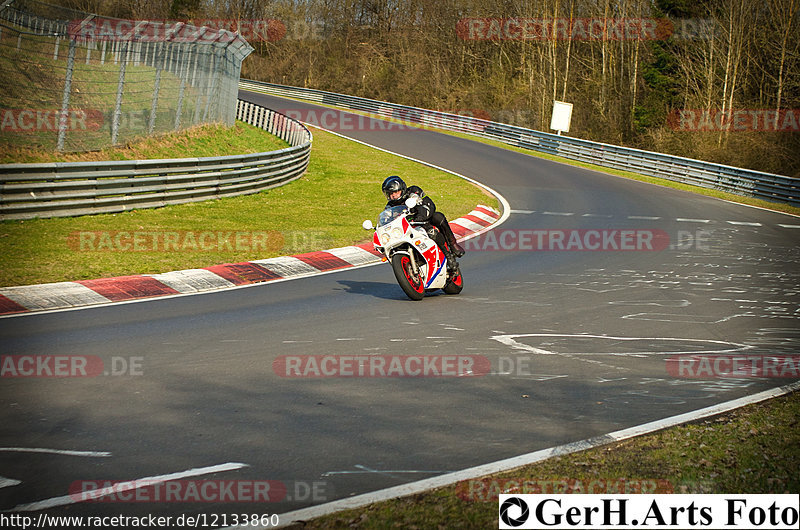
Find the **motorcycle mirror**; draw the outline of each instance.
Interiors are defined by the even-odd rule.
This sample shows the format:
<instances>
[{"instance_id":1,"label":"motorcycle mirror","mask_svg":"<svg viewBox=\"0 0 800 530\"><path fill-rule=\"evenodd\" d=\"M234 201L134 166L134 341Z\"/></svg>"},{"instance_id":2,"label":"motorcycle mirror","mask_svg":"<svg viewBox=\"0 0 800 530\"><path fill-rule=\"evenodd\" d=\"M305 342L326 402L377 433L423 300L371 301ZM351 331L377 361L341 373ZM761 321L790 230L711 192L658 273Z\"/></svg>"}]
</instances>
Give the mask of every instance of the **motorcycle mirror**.
<instances>
[{"instance_id":1,"label":"motorcycle mirror","mask_svg":"<svg viewBox=\"0 0 800 530\"><path fill-rule=\"evenodd\" d=\"M416 207L418 204L418 196L414 195L413 195L406 199L405 204L409 209Z\"/></svg>"},{"instance_id":2,"label":"motorcycle mirror","mask_svg":"<svg viewBox=\"0 0 800 530\"><path fill-rule=\"evenodd\" d=\"M362 226L365 230L370 230L374 229L374 226L371 220L368 219L363 221Z\"/></svg>"}]
</instances>

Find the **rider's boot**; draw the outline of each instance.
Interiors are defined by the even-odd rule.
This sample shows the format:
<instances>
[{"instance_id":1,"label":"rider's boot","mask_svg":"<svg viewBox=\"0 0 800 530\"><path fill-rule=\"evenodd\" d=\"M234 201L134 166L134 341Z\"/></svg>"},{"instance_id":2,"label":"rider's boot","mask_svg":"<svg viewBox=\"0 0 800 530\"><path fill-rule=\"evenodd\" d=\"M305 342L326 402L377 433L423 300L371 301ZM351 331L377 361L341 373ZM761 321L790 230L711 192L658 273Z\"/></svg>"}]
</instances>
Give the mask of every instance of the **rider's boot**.
<instances>
[{"instance_id":1,"label":"rider's boot","mask_svg":"<svg viewBox=\"0 0 800 530\"><path fill-rule=\"evenodd\" d=\"M458 272L458 265L456 253L452 250L448 248L445 253L447 261L448 272L452 274L451 275Z\"/></svg>"},{"instance_id":2,"label":"rider's boot","mask_svg":"<svg viewBox=\"0 0 800 530\"><path fill-rule=\"evenodd\" d=\"M450 229L446 235L448 245L453 253L457 257L462 257L466 252L464 248L457 242L453 233Z\"/></svg>"},{"instance_id":3,"label":"rider's boot","mask_svg":"<svg viewBox=\"0 0 800 530\"><path fill-rule=\"evenodd\" d=\"M455 241L454 239L450 245L452 249L454 254L458 257L463 257L466 251L465 250L457 241Z\"/></svg>"}]
</instances>

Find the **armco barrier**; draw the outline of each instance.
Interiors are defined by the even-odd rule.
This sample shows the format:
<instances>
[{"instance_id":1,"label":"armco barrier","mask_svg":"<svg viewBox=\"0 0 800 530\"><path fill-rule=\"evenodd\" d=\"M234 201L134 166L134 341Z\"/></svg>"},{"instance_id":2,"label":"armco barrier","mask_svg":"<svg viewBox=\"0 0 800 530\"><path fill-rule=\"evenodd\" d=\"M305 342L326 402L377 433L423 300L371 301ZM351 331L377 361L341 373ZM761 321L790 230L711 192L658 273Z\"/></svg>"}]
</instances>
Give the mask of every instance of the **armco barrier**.
<instances>
[{"instance_id":1,"label":"armco barrier","mask_svg":"<svg viewBox=\"0 0 800 530\"><path fill-rule=\"evenodd\" d=\"M569 159L627 171L732 193L800 206L800 179L717 164L665 154L572 138L470 117L446 113L312 89L279 85L242 79L239 85L241 89L284 97L307 100L334 107L364 112L383 118L440 129L470 134L505 143L510 145L560 156Z\"/></svg>"},{"instance_id":2,"label":"armco barrier","mask_svg":"<svg viewBox=\"0 0 800 530\"><path fill-rule=\"evenodd\" d=\"M308 166L313 135L300 123L274 111L240 100L237 109L237 119L261 128L288 142L291 147L271 152L213 157L177 159L66 163L0 164L0 219L24 219L108 213L176 204L254 193L285 184L300 177Z\"/></svg>"}]
</instances>

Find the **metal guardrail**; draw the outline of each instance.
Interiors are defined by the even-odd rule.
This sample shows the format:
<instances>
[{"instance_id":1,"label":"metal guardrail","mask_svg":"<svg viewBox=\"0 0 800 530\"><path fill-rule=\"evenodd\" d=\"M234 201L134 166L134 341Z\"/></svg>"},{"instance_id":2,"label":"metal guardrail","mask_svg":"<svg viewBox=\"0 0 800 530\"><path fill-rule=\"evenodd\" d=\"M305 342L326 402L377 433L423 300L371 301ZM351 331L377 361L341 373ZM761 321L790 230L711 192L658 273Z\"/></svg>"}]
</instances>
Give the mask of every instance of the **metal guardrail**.
<instances>
[{"instance_id":1,"label":"metal guardrail","mask_svg":"<svg viewBox=\"0 0 800 530\"><path fill-rule=\"evenodd\" d=\"M271 152L215 157L151 160L17 164L0 164L0 220L73 216L101 213L111 213L248 194L283 185L302 176L306 169L310 158L312 135L306 127L284 115L254 104L238 100L237 119L266 130L288 142L291 147Z\"/></svg>"},{"instance_id":2,"label":"metal guardrail","mask_svg":"<svg viewBox=\"0 0 800 530\"><path fill-rule=\"evenodd\" d=\"M800 179L675 156L568 137L480 119L306 88L286 86L241 79L239 89L316 102L324 105L369 113L382 118L397 120L401 122L474 135L518 147L556 155L569 159L722 191L800 206Z\"/></svg>"}]
</instances>

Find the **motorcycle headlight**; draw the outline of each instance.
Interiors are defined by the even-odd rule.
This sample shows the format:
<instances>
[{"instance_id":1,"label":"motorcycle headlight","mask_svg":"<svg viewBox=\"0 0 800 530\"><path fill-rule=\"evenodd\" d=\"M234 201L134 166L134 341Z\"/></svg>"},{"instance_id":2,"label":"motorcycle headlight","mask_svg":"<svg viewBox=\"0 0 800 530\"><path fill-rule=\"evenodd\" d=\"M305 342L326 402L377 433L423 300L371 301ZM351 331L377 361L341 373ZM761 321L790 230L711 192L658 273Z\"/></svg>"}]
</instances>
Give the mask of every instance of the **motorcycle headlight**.
<instances>
[{"instance_id":1,"label":"motorcycle headlight","mask_svg":"<svg viewBox=\"0 0 800 530\"><path fill-rule=\"evenodd\" d=\"M385 233L381 234L381 241L384 245L385 244L390 240L390 236L388 233Z\"/></svg>"},{"instance_id":2,"label":"motorcycle headlight","mask_svg":"<svg viewBox=\"0 0 800 530\"><path fill-rule=\"evenodd\" d=\"M397 227L395 227L394 229L393 227L392 233L393 237L399 239L403 237L403 230Z\"/></svg>"}]
</instances>

